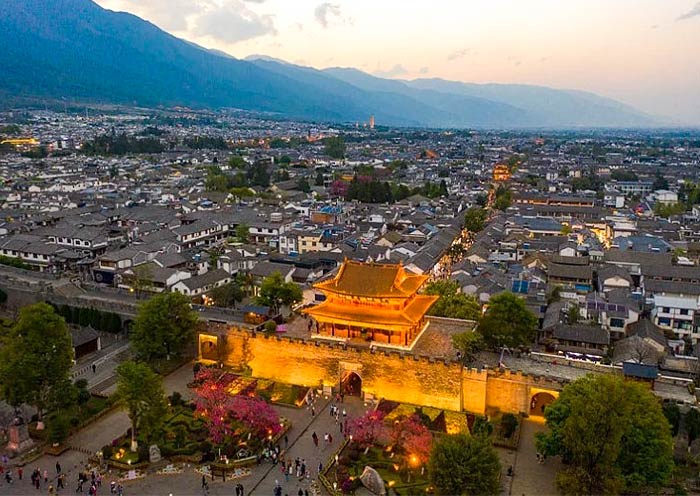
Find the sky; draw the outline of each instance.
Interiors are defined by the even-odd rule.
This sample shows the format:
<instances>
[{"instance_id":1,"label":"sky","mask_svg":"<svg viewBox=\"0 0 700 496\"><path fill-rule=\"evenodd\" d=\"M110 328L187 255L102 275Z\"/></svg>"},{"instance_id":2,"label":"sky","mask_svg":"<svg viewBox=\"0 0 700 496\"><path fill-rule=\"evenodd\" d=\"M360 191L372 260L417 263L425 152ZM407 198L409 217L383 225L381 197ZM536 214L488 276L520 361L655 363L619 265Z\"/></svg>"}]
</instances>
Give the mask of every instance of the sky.
<instances>
[{"instance_id":1,"label":"sky","mask_svg":"<svg viewBox=\"0 0 700 496\"><path fill-rule=\"evenodd\" d=\"M638 109L680 123L700 124L700 0L264 0L96 0L102 7L136 14L174 35L206 47L218 49L239 58L261 54L312 67L354 67L378 76L405 79L432 77L469 82L523 83L591 91L631 105Z\"/></svg>"}]
</instances>

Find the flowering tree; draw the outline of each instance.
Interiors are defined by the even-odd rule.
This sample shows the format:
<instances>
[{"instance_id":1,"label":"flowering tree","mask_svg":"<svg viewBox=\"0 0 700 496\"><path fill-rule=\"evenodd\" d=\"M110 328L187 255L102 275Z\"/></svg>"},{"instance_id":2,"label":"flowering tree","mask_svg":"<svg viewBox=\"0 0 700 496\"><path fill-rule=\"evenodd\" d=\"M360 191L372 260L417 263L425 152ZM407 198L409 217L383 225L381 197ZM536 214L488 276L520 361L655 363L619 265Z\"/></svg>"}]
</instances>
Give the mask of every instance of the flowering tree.
<instances>
[{"instance_id":1,"label":"flowering tree","mask_svg":"<svg viewBox=\"0 0 700 496\"><path fill-rule=\"evenodd\" d=\"M237 377L209 368L202 368L197 374L195 383L199 385L194 388L196 411L203 419L213 441L218 444L223 442L225 438L233 433L238 422L247 428L254 434L261 437L275 434L281 430L279 415L266 401L255 395L249 386L236 385ZM238 394L231 394L231 390L238 391Z\"/></svg>"},{"instance_id":2,"label":"flowering tree","mask_svg":"<svg viewBox=\"0 0 700 496\"><path fill-rule=\"evenodd\" d=\"M234 418L239 421L254 433L260 436L274 435L281 430L279 415L266 401L256 396L238 395L232 398L231 408L231 412Z\"/></svg>"},{"instance_id":3,"label":"flowering tree","mask_svg":"<svg viewBox=\"0 0 700 496\"><path fill-rule=\"evenodd\" d=\"M406 455L408 463L417 465L426 463L429 459L432 446L432 435L425 425L421 422L418 416L415 414L400 420L395 423L390 435L393 443Z\"/></svg>"},{"instance_id":4,"label":"flowering tree","mask_svg":"<svg viewBox=\"0 0 700 496\"><path fill-rule=\"evenodd\" d=\"M197 373L196 380L197 385L194 390L195 396L194 400L196 411L203 419L212 439L216 443L221 443L232 431L231 416L234 405L233 398L228 392L228 388L233 381L235 377L210 368L203 368Z\"/></svg>"},{"instance_id":5,"label":"flowering tree","mask_svg":"<svg viewBox=\"0 0 700 496\"><path fill-rule=\"evenodd\" d=\"M352 436L353 440L362 448L368 448L377 443L386 441L388 432L384 422L384 418L385 414L381 411L367 411L363 416L352 419L347 422L347 432Z\"/></svg>"}]
</instances>

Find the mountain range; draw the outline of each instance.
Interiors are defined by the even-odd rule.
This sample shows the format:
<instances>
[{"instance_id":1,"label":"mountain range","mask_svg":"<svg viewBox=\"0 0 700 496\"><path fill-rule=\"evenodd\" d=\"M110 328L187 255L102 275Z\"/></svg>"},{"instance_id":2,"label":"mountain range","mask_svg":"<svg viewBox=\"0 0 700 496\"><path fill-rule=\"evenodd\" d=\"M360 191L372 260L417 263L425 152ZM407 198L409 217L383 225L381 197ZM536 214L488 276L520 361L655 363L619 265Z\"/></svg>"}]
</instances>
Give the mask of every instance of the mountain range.
<instances>
[{"instance_id":1,"label":"mountain range","mask_svg":"<svg viewBox=\"0 0 700 496\"><path fill-rule=\"evenodd\" d=\"M133 15L104 9L90 0L0 0L0 68L0 98L26 97L154 106L188 106L194 108L230 108L269 113L282 117L344 123L365 121L373 114L378 124L401 126L449 128L598 127L641 127L659 125L657 119L616 101L587 92L555 89L540 86L505 84L472 84L436 79L405 81L380 78L352 68L314 69L260 56L243 60L184 41Z\"/></svg>"}]
</instances>

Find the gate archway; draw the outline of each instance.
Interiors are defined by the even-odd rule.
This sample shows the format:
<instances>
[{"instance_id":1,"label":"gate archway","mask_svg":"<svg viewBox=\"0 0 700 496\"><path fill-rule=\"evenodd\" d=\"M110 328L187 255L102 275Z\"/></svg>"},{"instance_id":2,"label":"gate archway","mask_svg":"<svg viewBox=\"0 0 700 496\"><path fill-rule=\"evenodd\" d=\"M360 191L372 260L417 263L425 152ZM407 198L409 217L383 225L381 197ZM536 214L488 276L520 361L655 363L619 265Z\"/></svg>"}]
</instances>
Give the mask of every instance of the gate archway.
<instances>
[{"instance_id":1,"label":"gate archway","mask_svg":"<svg viewBox=\"0 0 700 496\"><path fill-rule=\"evenodd\" d=\"M340 382L340 389L343 394L347 396L356 396L361 397L362 391L362 380L360 376L357 372L353 371L344 372Z\"/></svg>"},{"instance_id":2,"label":"gate archway","mask_svg":"<svg viewBox=\"0 0 700 496\"><path fill-rule=\"evenodd\" d=\"M543 416L545 408L549 405L553 403L556 399L554 395L548 392L538 392L531 397L530 405L529 416Z\"/></svg>"}]
</instances>

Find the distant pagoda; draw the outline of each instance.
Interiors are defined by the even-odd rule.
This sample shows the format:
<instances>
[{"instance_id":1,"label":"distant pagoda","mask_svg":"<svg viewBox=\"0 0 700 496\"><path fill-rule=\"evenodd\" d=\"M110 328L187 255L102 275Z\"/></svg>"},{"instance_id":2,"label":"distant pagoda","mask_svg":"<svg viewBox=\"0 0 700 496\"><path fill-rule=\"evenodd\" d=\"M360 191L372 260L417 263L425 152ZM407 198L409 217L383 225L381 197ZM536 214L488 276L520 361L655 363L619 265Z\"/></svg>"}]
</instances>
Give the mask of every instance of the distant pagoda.
<instances>
[{"instance_id":1,"label":"distant pagoda","mask_svg":"<svg viewBox=\"0 0 700 496\"><path fill-rule=\"evenodd\" d=\"M345 260L334 278L318 283L314 287L325 294L326 300L319 304L303 310L317 321L319 334L337 337L363 339L376 342L404 346L409 346L424 327L424 316L439 296L416 294L429 276L409 274L402 265L367 263L363 263Z\"/></svg>"}]
</instances>

